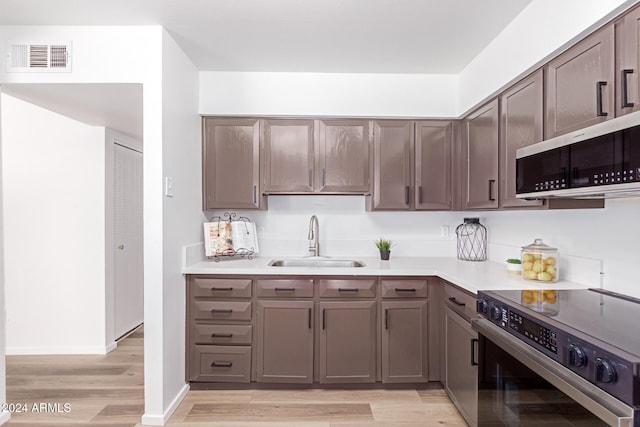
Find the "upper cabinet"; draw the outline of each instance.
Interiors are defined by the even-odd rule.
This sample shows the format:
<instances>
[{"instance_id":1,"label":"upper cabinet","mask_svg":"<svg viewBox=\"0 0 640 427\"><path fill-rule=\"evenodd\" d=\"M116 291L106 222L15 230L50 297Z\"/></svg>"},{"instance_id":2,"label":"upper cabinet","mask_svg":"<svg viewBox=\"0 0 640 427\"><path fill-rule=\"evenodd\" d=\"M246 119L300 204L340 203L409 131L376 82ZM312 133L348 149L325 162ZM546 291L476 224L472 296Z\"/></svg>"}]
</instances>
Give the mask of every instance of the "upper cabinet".
<instances>
[{"instance_id":1,"label":"upper cabinet","mask_svg":"<svg viewBox=\"0 0 640 427\"><path fill-rule=\"evenodd\" d=\"M280 119L278 120L264 120L262 147L263 160L262 171L263 190L268 193L284 192L289 193L304 193L313 192L314 188L314 120Z\"/></svg>"},{"instance_id":2,"label":"upper cabinet","mask_svg":"<svg viewBox=\"0 0 640 427\"><path fill-rule=\"evenodd\" d=\"M640 64L640 7L636 7L624 15L615 22L615 38L616 48L615 69L616 83L615 106L616 115L618 116L630 113L640 109L640 86L639 82Z\"/></svg>"},{"instance_id":3,"label":"upper cabinet","mask_svg":"<svg viewBox=\"0 0 640 427\"><path fill-rule=\"evenodd\" d=\"M614 24L609 24L584 39L551 61L547 66L547 78L546 93L547 97L546 116L546 139L571 132L613 118L615 114L614 103Z\"/></svg>"},{"instance_id":4,"label":"upper cabinet","mask_svg":"<svg viewBox=\"0 0 640 427\"><path fill-rule=\"evenodd\" d=\"M500 207L508 207L539 206L543 205L543 200L534 200L530 201L516 198L516 153L517 149L542 141L543 137L543 70L538 70L504 92L500 97L500 110L501 114L500 127L500 156L499 172L500 180L499 203Z\"/></svg>"},{"instance_id":5,"label":"upper cabinet","mask_svg":"<svg viewBox=\"0 0 640 427\"><path fill-rule=\"evenodd\" d=\"M336 119L334 120L318 120L318 138L315 173L315 187L319 192L348 193L362 194L370 191L370 158L369 154L370 148L369 121L358 119Z\"/></svg>"},{"instance_id":6,"label":"upper cabinet","mask_svg":"<svg viewBox=\"0 0 640 427\"><path fill-rule=\"evenodd\" d=\"M452 122L446 121L417 121L415 125L415 175L414 196L415 210L450 210L452 206L452 162L453 128Z\"/></svg>"},{"instance_id":7,"label":"upper cabinet","mask_svg":"<svg viewBox=\"0 0 640 427\"><path fill-rule=\"evenodd\" d=\"M499 108L498 99L494 99L471 113L463 121L463 135L462 159L463 163L462 172L462 181L463 209L490 209L498 207L498 167L499 139Z\"/></svg>"},{"instance_id":8,"label":"upper cabinet","mask_svg":"<svg viewBox=\"0 0 640 427\"><path fill-rule=\"evenodd\" d=\"M256 209L265 208L266 203L261 197L261 192L259 186L259 148L260 128L258 119L215 118L205 117L203 121L203 206L204 210L235 208L240 209Z\"/></svg>"},{"instance_id":9,"label":"upper cabinet","mask_svg":"<svg viewBox=\"0 0 640 427\"><path fill-rule=\"evenodd\" d=\"M413 140L413 122L401 120L379 120L373 122L373 147L374 151L373 186L371 209L405 210L410 208L411 188L411 156Z\"/></svg>"}]
</instances>

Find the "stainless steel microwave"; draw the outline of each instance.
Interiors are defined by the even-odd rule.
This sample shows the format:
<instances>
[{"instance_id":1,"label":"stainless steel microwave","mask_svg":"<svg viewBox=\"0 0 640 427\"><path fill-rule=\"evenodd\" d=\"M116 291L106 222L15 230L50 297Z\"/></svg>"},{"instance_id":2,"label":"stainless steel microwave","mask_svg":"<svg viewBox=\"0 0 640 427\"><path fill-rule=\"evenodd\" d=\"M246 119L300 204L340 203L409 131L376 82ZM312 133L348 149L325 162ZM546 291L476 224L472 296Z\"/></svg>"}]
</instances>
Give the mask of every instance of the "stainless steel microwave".
<instances>
[{"instance_id":1,"label":"stainless steel microwave","mask_svg":"<svg viewBox=\"0 0 640 427\"><path fill-rule=\"evenodd\" d=\"M627 196L640 196L640 112L636 112L577 131L519 149L516 154L516 194L518 198L550 198L557 197L580 198L597 198Z\"/></svg>"}]
</instances>

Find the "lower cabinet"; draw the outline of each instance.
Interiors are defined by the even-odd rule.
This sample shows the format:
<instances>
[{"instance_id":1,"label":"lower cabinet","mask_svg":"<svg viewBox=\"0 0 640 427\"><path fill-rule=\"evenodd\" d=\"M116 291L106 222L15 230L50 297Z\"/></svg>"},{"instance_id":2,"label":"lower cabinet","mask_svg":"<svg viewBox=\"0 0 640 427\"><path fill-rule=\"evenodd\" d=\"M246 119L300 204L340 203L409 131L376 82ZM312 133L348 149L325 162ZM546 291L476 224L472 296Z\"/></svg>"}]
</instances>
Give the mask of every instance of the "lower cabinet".
<instances>
[{"instance_id":1,"label":"lower cabinet","mask_svg":"<svg viewBox=\"0 0 640 427\"><path fill-rule=\"evenodd\" d=\"M313 383L314 354L313 349L314 334L313 329L313 301L257 301L257 320L256 324L257 338L257 382Z\"/></svg>"},{"instance_id":2,"label":"lower cabinet","mask_svg":"<svg viewBox=\"0 0 640 427\"><path fill-rule=\"evenodd\" d=\"M376 301L336 301L336 302L319 302L321 330L319 344L320 355L319 378L319 383L372 383L376 381Z\"/></svg>"},{"instance_id":3,"label":"lower cabinet","mask_svg":"<svg viewBox=\"0 0 640 427\"><path fill-rule=\"evenodd\" d=\"M428 382L427 305L426 299L420 301L385 301L381 303L383 321L382 338L382 382Z\"/></svg>"},{"instance_id":4,"label":"lower cabinet","mask_svg":"<svg viewBox=\"0 0 640 427\"><path fill-rule=\"evenodd\" d=\"M452 286L445 285L444 327L445 341L445 390L467 423L472 427L477 426L478 378L477 353L477 333L472 330L470 322L465 313L475 306L475 298Z\"/></svg>"}]
</instances>

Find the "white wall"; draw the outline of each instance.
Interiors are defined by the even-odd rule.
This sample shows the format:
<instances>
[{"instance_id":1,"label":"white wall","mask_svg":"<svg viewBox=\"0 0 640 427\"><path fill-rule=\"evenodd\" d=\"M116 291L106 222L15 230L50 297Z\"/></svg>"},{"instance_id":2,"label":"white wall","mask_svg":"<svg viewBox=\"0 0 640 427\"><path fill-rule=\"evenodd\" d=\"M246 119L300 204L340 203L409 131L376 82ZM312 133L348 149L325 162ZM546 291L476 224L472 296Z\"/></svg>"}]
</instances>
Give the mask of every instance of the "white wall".
<instances>
[{"instance_id":1,"label":"white wall","mask_svg":"<svg viewBox=\"0 0 640 427\"><path fill-rule=\"evenodd\" d=\"M4 246L3 223L3 213L2 183L3 183L2 176L2 108L0 103L0 404L6 403L6 360L5 356L6 352L5 327L5 289L4 266ZM0 413L0 424L4 423L10 419L10 412L3 409ZM3 90L0 85L0 97Z\"/></svg>"},{"instance_id":2,"label":"white wall","mask_svg":"<svg viewBox=\"0 0 640 427\"><path fill-rule=\"evenodd\" d=\"M505 87L510 82L543 64L545 60L571 45L570 41L580 39L585 32L589 32L614 16L637 0L533 0L459 75L459 114L463 114L487 97Z\"/></svg>"},{"instance_id":3,"label":"white wall","mask_svg":"<svg viewBox=\"0 0 640 427\"><path fill-rule=\"evenodd\" d=\"M6 330L7 354L58 354L105 353L105 204L104 195L105 179L104 128L88 126L6 95L1 96L3 115L3 187L5 254Z\"/></svg>"},{"instance_id":4,"label":"white wall","mask_svg":"<svg viewBox=\"0 0 640 427\"><path fill-rule=\"evenodd\" d=\"M379 74L299 73L219 72L200 72L200 114L216 115L297 115L387 117L451 117L458 115L457 94L457 75Z\"/></svg>"}]
</instances>

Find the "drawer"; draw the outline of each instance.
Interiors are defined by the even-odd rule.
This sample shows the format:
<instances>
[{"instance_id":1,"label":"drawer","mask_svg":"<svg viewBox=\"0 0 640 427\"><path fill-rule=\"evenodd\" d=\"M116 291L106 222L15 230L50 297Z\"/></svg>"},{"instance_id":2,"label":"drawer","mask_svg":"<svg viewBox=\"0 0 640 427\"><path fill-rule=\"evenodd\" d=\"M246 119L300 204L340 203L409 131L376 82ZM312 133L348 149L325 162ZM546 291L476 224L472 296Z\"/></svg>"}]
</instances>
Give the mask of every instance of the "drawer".
<instances>
[{"instance_id":1,"label":"drawer","mask_svg":"<svg viewBox=\"0 0 640 427\"><path fill-rule=\"evenodd\" d=\"M251 346L194 346L191 367L191 380L196 381L227 382L246 383L250 383L251 357Z\"/></svg>"},{"instance_id":2,"label":"drawer","mask_svg":"<svg viewBox=\"0 0 640 427\"><path fill-rule=\"evenodd\" d=\"M313 297L314 293L314 288L313 279L265 279L256 281L256 292L258 297L274 297L283 298L294 297L298 298L303 297Z\"/></svg>"},{"instance_id":3,"label":"drawer","mask_svg":"<svg viewBox=\"0 0 640 427\"><path fill-rule=\"evenodd\" d=\"M444 282L444 293L443 291L445 305L450 308L455 312L467 319L472 319L477 317L476 310L476 296L453 285Z\"/></svg>"},{"instance_id":4,"label":"drawer","mask_svg":"<svg viewBox=\"0 0 640 427\"><path fill-rule=\"evenodd\" d=\"M250 345L252 341L252 325L211 325L199 324L194 326L195 331L193 341L196 345L197 344L239 345Z\"/></svg>"},{"instance_id":5,"label":"drawer","mask_svg":"<svg viewBox=\"0 0 640 427\"><path fill-rule=\"evenodd\" d=\"M320 297L365 298L375 297L376 293L375 290L376 278L369 279L321 279L318 281L319 293Z\"/></svg>"},{"instance_id":6,"label":"drawer","mask_svg":"<svg viewBox=\"0 0 640 427\"><path fill-rule=\"evenodd\" d=\"M428 279L381 279L381 286L382 298L424 298L428 297Z\"/></svg>"},{"instance_id":7,"label":"drawer","mask_svg":"<svg viewBox=\"0 0 640 427\"><path fill-rule=\"evenodd\" d=\"M193 303L193 317L197 320L251 320L252 314L251 308L252 304L251 302L239 301L219 301L195 300Z\"/></svg>"},{"instance_id":8,"label":"drawer","mask_svg":"<svg viewBox=\"0 0 640 427\"><path fill-rule=\"evenodd\" d=\"M232 279L201 277L196 277L192 279L193 286L192 289L194 297L218 297L227 298L231 297L236 298L249 298L252 294L252 280L243 278Z\"/></svg>"}]
</instances>

